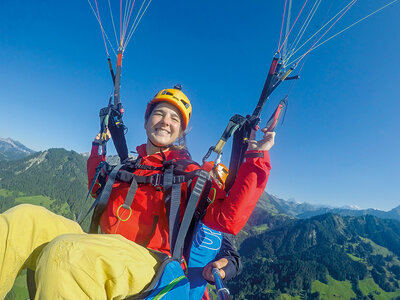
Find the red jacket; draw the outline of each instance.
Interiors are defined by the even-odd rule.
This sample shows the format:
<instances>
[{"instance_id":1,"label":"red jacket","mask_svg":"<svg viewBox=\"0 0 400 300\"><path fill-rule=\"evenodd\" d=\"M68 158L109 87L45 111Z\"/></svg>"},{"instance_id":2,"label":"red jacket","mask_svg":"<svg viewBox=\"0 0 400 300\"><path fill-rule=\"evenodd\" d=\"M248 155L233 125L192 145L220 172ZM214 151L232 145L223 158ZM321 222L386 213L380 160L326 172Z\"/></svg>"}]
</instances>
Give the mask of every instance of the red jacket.
<instances>
[{"instance_id":1,"label":"red jacket","mask_svg":"<svg viewBox=\"0 0 400 300\"><path fill-rule=\"evenodd\" d=\"M103 233L117 233L137 243L152 249L160 251L170 255L169 235L168 224L162 188L145 184L139 185L131 206L132 210L131 215L129 211L119 206L123 204L130 186L126 183L115 181L107 206L100 220L100 226ZM202 222L213 229L233 234L237 234L246 223L266 185L270 169L269 153L265 151L262 157L248 157L240 167L237 178L228 195L213 182L213 186L216 190L215 201L209 206ZM142 158L141 164L159 167L162 166L163 156L159 153L147 156L145 144L137 147L137 152ZM87 163L89 186L93 179L97 165L105 158L98 154L98 146L94 145ZM173 150L164 152L167 160L178 159L190 159L185 152ZM185 182L182 186L181 198L182 200L180 212L184 211L187 187ZM143 176L150 175L161 171L147 170L137 170L133 173ZM187 166L187 172L201 168L194 164ZM248 153L260 151L248 151Z\"/></svg>"}]
</instances>

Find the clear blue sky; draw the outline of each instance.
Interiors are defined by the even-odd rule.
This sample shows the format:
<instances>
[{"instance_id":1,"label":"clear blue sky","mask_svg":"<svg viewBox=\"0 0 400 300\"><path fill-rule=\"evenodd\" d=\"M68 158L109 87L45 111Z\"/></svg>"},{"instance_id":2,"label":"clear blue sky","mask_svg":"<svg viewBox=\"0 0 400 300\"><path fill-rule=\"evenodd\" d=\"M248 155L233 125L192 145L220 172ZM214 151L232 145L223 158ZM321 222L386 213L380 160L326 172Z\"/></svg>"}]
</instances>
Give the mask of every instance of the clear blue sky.
<instances>
[{"instance_id":1,"label":"clear blue sky","mask_svg":"<svg viewBox=\"0 0 400 300\"><path fill-rule=\"evenodd\" d=\"M295 85L289 97L289 105L283 126L278 127L275 146L271 151L272 169L267 189L270 193L285 198L293 198L300 202L338 206L347 205L388 210L400 204L400 143L399 138L400 84L400 33L400 3L398 2L354 27L311 53L302 71L301 78ZM277 49L284 1L167 1L153 0L125 53L121 93L126 112L124 120L129 128L127 138L130 149L146 141L143 125L143 116L147 101L159 90L181 82L193 105L192 129L188 137L188 146L195 160L200 161L207 149L217 141L231 115L252 113L260 94L272 56ZM101 31L86 1L23 1L0 1L0 75L2 115L0 119L0 137L10 137L37 151L60 146L80 152L90 151L91 141L98 131L98 109L106 105L112 88ZM389 1L359 1L342 21L332 29L334 33ZM282 84L280 90L271 97L262 114L264 124L284 93L288 90L289 84ZM101 12L107 17L107 1L99 0ZM329 8L321 6L320 18L327 18ZM113 37L112 29L107 28L108 34Z\"/></svg>"}]
</instances>

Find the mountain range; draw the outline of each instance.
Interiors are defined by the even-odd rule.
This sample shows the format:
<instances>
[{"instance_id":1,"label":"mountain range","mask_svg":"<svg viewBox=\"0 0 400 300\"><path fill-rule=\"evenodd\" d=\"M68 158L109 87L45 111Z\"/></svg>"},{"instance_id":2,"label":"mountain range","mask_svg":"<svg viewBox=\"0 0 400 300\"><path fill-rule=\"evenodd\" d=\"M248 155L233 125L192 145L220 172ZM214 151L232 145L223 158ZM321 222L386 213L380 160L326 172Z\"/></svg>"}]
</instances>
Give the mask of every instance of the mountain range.
<instances>
[{"instance_id":1,"label":"mountain range","mask_svg":"<svg viewBox=\"0 0 400 300\"><path fill-rule=\"evenodd\" d=\"M244 229L236 236L234 241L241 254L243 263L243 273L227 284L236 299L400 299L400 206L387 212L372 209L364 210L326 207L288 201L264 192ZM51 149L31 154L25 153L23 158L11 160L13 151L18 152L22 149L29 149L22 145L9 150L8 160L0 161L0 212L20 203L30 203L44 206L57 213L73 219L82 211L85 212L93 200L85 201L87 190L86 163L87 156L63 149ZM14 141L10 144L18 145Z\"/></svg>"},{"instance_id":2,"label":"mountain range","mask_svg":"<svg viewBox=\"0 0 400 300\"><path fill-rule=\"evenodd\" d=\"M354 216L373 215L378 217L383 218L395 219L400 221L400 205L387 212L381 210L369 208L369 209L342 208L336 207L332 207L320 205L313 205L306 203L298 203L294 201L290 201L284 200L272 195L268 195L269 200L268 198L267 202L271 203L275 208L276 212L286 214L295 217L304 219L323 214L328 213L332 213L341 215L346 216Z\"/></svg>"}]
</instances>

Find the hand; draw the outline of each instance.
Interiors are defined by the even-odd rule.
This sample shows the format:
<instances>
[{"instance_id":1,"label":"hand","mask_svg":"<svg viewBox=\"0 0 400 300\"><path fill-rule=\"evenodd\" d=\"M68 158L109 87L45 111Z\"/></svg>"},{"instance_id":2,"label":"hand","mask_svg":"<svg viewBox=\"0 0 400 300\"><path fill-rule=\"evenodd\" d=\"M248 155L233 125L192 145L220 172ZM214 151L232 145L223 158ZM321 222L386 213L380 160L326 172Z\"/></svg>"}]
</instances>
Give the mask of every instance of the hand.
<instances>
[{"instance_id":1,"label":"hand","mask_svg":"<svg viewBox=\"0 0 400 300\"><path fill-rule=\"evenodd\" d=\"M225 258L224 258L219 259L219 260L208 263L204 268L202 274L205 279L210 282L215 282L215 280L212 271L213 268L218 268L220 273L221 278L224 279L225 277L225 272L221 269L224 267L228 264L228 260Z\"/></svg>"},{"instance_id":2,"label":"hand","mask_svg":"<svg viewBox=\"0 0 400 300\"><path fill-rule=\"evenodd\" d=\"M108 127L106 127L105 137L104 137L102 141L101 137L102 133L98 133L95 138L94 141L95 142L101 144L104 142L106 142L111 138L111 134Z\"/></svg>"},{"instance_id":3,"label":"hand","mask_svg":"<svg viewBox=\"0 0 400 300\"><path fill-rule=\"evenodd\" d=\"M268 132L266 127L261 129L261 130L264 134L262 139L258 141L256 140L255 139L255 132L253 129L252 131L249 138L247 151L248 150L268 151L272 148L273 144L274 146L275 132Z\"/></svg>"}]
</instances>

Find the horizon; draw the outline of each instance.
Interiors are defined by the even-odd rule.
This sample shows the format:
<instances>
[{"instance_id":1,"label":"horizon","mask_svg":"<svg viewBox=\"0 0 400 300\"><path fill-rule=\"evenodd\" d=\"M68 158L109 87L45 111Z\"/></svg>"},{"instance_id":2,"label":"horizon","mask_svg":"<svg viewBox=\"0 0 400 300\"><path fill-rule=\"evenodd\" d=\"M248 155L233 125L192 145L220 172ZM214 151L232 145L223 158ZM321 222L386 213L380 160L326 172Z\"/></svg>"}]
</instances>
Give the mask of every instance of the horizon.
<instances>
[{"instance_id":1,"label":"horizon","mask_svg":"<svg viewBox=\"0 0 400 300\"><path fill-rule=\"evenodd\" d=\"M286 199L281 197L281 196L268 193L267 188L265 191L267 194L282 200L300 205L302 204L306 204L322 208L337 209L361 210L377 210L385 212L388 212L398 207L400 207L400 204L392 208L387 210L383 210L378 208L370 207L366 208L362 208L356 205L351 204L347 204L340 206L333 206L328 204L320 203L315 203L313 204L306 201L304 202L300 202L298 201L294 198L290 198ZM12 139L11 137L5 138L0 137L0 140L5 140L10 139L14 142L16 142L20 143L25 147L26 147L30 150L32 150L36 152L34 153L29 155L29 156L34 154L38 152L42 152L47 151L53 149L63 149L67 151L74 151L79 154L85 156L89 155L91 151L83 152L78 152L73 149L57 148L51 148L43 150L37 151L30 148L20 141ZM116 154L107 154L107 156L112 157L114 157L118 155Z\"/></svg>"}]
</instances>

